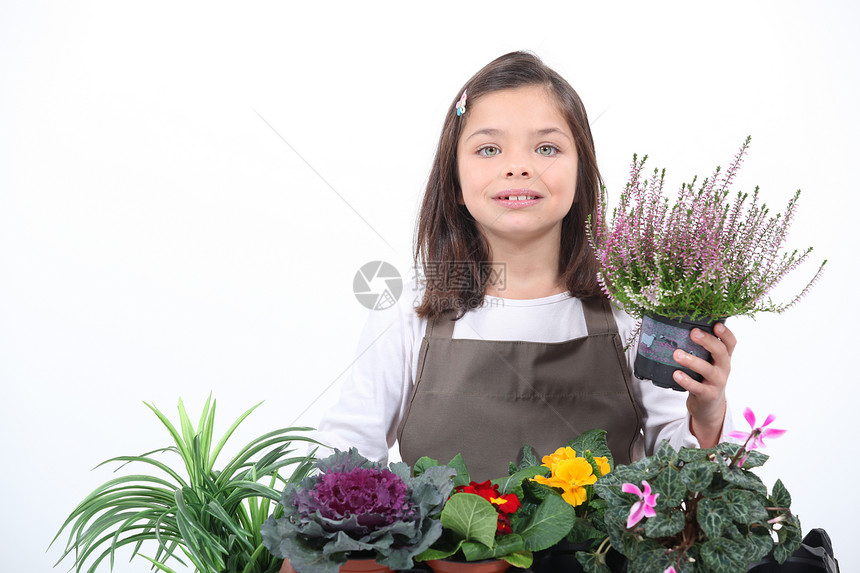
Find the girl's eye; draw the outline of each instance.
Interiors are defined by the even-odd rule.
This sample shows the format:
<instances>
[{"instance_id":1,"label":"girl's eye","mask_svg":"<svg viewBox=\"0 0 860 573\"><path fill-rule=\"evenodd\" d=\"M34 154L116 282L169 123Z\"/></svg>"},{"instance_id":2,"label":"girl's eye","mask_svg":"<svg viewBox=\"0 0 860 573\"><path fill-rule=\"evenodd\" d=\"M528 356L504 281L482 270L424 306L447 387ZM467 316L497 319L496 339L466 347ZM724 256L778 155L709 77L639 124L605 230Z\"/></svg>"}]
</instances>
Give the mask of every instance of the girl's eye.
<instances>
[{"instance_id":1,"label":"girl's eye","mask_svg":"<svg viewBox=\"0 0 860 573\"><path fill-rule=\"evenodd\" d=\"M553 145L543 145L538 148L538 153L544 156L550 156L554 155L559 151L557 147Z\"/></svg>"},{"instance_id":2,"label":"girl's eye","mask_svg":"<svg viewBox=\"0 0 860 573\"><path fill-rule=\"evenodd\" d=\"M483 156L488 157L492 157L497 155L501 151L497 147L491 146L487 146L479 149L478 153Z\"/></svg>"}]
</instances>

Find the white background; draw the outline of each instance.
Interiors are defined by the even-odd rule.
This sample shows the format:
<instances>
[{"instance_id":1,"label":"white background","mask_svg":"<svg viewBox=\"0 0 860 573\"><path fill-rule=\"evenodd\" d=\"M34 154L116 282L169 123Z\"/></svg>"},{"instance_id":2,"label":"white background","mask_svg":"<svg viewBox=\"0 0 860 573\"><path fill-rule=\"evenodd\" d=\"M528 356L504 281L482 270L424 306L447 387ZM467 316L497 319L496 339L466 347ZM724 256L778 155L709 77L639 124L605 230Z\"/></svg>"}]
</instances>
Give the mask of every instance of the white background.
<instances>
[{"instance_id":1,"label":"white background","mask_svg":"<svg viewBox=\"0 0 860 573\"><path fill-rule=\"evenodd\" d=\"M210 390L218 400L220 431L251 404L266 400L237 435L234 448L269 430L295 423L313 426L335 398L368 311L352 297L352 276L368 260L386 260L410 278L414 219L445 111L467 79L485 63L513 49L532 49L574 85L590 112L601 170L611 191L621 189L633 152L650 154L649 165L668 167L669 187L727 165L748 133L754 141L738 182L747 191L760 184L765 200L778 212L798 187L804 189L789 247L815 246L815 260L830 259L824 279L800 305L781 316L729 320L739 338L729 390L736 417L747 404L790 432L769 444L764 481L785 480L805 529L820 526L830 531L845 572L860 568L860 552L850 533L858 509L856 424L858 393L856 317L858 210L856 167L860 153L858 8L851 2L598 3L594 2L434 3L423 8L393 3L235 3L6 2L0 3L0 409L3 571L48 571L60 552L46 545L77 502L113 474L92 467L106 458L168 446L169 437L142 402L150 400L174 417L180 395L195 417ZM791 296L815 270L809 263L777 295ZM119 560L116 571L146 571L146 565Z\"/></svg>"}]
</instances>

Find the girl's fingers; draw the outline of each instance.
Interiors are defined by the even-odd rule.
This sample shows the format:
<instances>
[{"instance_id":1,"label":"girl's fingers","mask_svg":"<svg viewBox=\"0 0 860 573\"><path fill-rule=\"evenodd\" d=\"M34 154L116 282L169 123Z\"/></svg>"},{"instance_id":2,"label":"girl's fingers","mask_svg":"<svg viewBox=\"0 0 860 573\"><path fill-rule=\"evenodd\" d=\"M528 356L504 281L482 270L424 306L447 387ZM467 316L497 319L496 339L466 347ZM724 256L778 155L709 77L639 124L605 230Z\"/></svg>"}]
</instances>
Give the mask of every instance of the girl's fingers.
<instances>
[{"instance_id":1,"label":"girl's fingers","mask_svg":"<svg viewBox=\"0 0 860 573\"><path fill-rule=\"evenodd\" d=\"M731 356L737 343L736 337L728 327L726 327L724 323L717 323L714 327L714 334L722 341L726 348L729 356Z\"/></svg>"},{"instance_id":2,"label":"girl's fingers","mask_svg":"<svg viewBox=\"0 0 860 573\"><path fill-rule=\"evenodd\" d=\"M713 364L719 367L729 367L731 354L727 345L724 341L717 337L699 329L693 329L690 336L692 341L706 349L711 354L712 358ZM724 334L728 329L721 330ZM733 338L731 332L727 333Z\"/></svg>"},{"instance_id":3,"label":"girl's fingers","mask_svg":"<svg viewBox=\"0 0 860 573\"><path fill-rule=\"evenodd\" d=\"M703 376L704 380L714 382L718 371L718 365L716 359L713 364L677 348L672 355L674 359L679 365L690 369ZM691 379L694 383L699 383Z\"/></svg>"},{"instance_id":4,"label":"girl's fingers","mask_svg":"<svg viewBox=\"0 0 860 573\"><path fill-rule=\"evenodd\" d=\"M707 385L702 382L698 382L682 371L676 370L673 375L673 380L683 388L688 391L690 395L700 398L707 397L713 390Z\"/></svg>"}]
</instances>

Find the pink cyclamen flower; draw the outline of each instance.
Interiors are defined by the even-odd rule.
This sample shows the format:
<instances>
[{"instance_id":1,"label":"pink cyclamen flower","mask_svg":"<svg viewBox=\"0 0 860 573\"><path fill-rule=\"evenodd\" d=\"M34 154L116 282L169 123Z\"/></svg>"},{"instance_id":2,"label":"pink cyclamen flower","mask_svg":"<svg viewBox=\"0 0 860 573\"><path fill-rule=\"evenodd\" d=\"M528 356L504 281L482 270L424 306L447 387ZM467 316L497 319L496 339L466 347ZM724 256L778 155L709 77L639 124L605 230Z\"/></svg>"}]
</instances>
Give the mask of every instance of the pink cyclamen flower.
<instances>
[{"instance_id":1,"label":"pink cyclamen flower","mask_svg":"<svg viewBox=\"0 0 860 573\"><path fill-rule=\"evenodd\" d=\"M765 428L776 418L771 414L768 415L764 423L760 426L756 427L756 417L751 409L748 406L744 411L744 417L750 425L752 429L750 432L734 431L727 434L728 436L742 440L749 440L745 449L750 450L765 447L764 438L775 438L784 434L787 430L772 428Z\"/></svg>"},{"instance_id":2,"label":"pink cyclamen flower","mask_svg":"<svg viewBox=\"0 0 860 573\"><path fill-rule=\"evenodd\" d=\"M639 501L635 502L631 508L627 523L627 528L631 528L645 517L652 517L656 515L654 508L656 504L656 500L660 493L651 494L651 487L646 480L642 480L643 490L631 483L624 483L621 490L626 493L634 493L640 498Z\"/></svg>"}]
</instances>

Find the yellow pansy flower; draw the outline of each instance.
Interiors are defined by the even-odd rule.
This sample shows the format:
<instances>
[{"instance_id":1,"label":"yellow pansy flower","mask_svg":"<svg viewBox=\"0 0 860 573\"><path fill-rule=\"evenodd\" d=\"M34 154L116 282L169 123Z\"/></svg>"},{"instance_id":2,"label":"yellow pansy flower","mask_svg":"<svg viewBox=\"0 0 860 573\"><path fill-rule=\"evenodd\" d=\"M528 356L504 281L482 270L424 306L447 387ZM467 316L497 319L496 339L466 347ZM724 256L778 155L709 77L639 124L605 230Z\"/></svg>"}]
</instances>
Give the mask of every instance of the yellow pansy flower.
<instances>
[{"instance_id":1,"label":"yellow pansy flower","mask_svg":"<svg viewBox=\"0 0 860 573\"><path fill-rule=\"evenodd\" d=\"M595 456L594 459L597 464L600 471L601 476L608 474L610 471L610 466L608 462L608 457L599 457Z\"/></svg>"},{"instance_id":2,"label":"yellow pansy flower","mask_svg":"<svg viewBox=\"0 0 860 573\"><path fill-rule=\"evenodd\" d=\"M543 465L552 471L556 465L558 463L562 460L576 458L576 451L570 447L562 447L557 449L554 453L542 458Z\"/></svg>"},{"instance_id":3,"label":"yellow pansy flower","mask_svg":"<svg viewBox=\"0 0 860 573\"><path fill-rule=\"evenodd\" d=\"M594 484L597 480L590 463L583 458L560 460L556 465L552 478L553 486L563 488L562 497L566 502L575 507L586 501L587 493L584 486Z\"/></svg>"}]
</instances>

